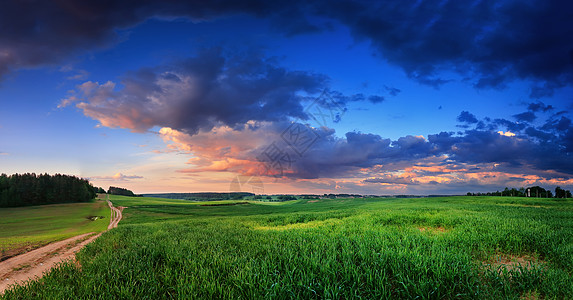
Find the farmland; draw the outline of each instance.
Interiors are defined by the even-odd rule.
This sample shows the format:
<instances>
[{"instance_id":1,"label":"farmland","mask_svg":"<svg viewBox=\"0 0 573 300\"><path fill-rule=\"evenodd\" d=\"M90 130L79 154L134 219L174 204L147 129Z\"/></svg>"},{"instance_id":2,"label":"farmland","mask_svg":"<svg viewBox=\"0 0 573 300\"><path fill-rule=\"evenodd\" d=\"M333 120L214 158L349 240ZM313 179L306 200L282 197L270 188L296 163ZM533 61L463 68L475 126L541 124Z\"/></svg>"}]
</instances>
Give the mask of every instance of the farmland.
<instances>
[{"instance_id":1,"label":"farmland","mask_svg":"<svg viewBox=\"0 0 573 300\"><path fill-rule=\"evenodd\" d=\"M124 218L118 228L107 232L83 249L77 256L79 264L70 263L62 265L40 280L6 292L5 299L59 298L152 299L179 298L317 298L334 299L357 298L488 299L493 298L573 298L573 201L560 199L493 197L451 197L408 199L337 199L301 200L277 203L242 201L236 205L203 206L201 202L167 199L112 196L114 206L125 206Z\"/></svg>"},{"instance_id":2,"label":"farmland","mask_svg":"<svg viewBox=\"0 0 573 300\"><path fill-rule=\"evenodd\" d=\"M0 257L8 257L46 244L50 242L61 240L84 233L93 232L100 232L107 228L109 221L110 210L105 201L97 201L89 203L56 204L13 208L1 208L0 211L0 250Z\"/></svg>"}]
</instances>

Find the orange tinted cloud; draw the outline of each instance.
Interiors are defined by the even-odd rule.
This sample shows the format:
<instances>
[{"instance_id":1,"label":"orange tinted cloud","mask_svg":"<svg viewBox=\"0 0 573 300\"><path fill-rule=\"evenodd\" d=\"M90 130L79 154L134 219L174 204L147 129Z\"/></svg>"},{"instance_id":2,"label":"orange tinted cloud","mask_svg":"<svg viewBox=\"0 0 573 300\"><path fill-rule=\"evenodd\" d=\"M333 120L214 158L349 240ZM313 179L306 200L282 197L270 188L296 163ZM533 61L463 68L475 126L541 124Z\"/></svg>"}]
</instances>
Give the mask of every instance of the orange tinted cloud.
<instances>
[{"instance_id":1,"label":"orange tinted cloud","mask_svg":"<svg viewBox=\"0 0 573 300\"><path fill-rule=\"evenodd\" d=\"M165 127L160 129L159 133L162 139L167 143L171 149L176 149L193 155L195 157L189 159L188 163L191 167L180 170L180 172L187 173L212 172L237 172L243 174L263 174L261 163L256 160L253 150L266 144L268 140L271 140L277 137L264 128L270 124L258 122L256 125L254 121L247 124L242 128L236 129L225 126L216 127L207 132L201 131L193 136L174 129ZM251 129L255 124L258 129Z\"/></svg>"}]
</instances>

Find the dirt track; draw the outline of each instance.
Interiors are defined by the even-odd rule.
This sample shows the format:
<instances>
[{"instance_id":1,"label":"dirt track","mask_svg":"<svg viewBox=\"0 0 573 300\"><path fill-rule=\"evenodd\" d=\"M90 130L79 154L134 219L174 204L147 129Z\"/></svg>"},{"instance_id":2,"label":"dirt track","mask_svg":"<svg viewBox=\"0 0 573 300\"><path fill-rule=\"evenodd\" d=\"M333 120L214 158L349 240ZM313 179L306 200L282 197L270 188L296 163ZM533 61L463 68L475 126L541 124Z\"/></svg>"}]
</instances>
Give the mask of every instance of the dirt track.
<instances>
[{"instance_id":1,"label":"dirt track","mask_svg":"<svg viewBox=\"0 0 573 300\"><path fill-rule=\"evenodd\" d=\"M52 243L45 246L0 262L0 295L13 284L20 284L30 279L43 276L44 272L48 271L57 264L63 261L75 258L75 254L86 245L99 237L102 233L97 234L93 232L69 238L65 240ZM122 217L122 212L124 207L115 208L108 199L107 202L111 209L111 215L110 222L108 229L116 228Z\"/></svg>"},{"instance_id":2,"label":"dirt track","mask_svg":"<svg viewBox=\"0 0 573 300\"><path fill-rule=\"evenodd\" d=\"M114 207L110 201L108 200L106 200L111 210L111 214L110 223L108 226L108 230L117 227L119 222L122 218L122 212L124 208L120 206L119 208Z\"/></svg>"}]
</instances>

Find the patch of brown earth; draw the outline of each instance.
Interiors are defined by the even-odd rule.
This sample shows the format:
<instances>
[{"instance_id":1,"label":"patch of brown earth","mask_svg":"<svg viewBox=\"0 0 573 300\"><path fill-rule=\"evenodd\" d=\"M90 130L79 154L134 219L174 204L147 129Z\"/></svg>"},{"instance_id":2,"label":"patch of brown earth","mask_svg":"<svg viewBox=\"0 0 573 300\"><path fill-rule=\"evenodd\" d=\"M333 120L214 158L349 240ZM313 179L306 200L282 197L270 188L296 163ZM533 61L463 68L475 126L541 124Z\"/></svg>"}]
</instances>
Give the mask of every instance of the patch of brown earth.
<instances>
[{"instance_id":1,"label":"patch of brown earth","mask_svg":"<svg viewBox=\"0 0 573 300\"><path fill-rule=\"evenodd\" d=\"M504 269L508 271L527 269L532 268L536 266L542 266L546 264L546 262L535 257L528 255L524 255L520 256L505 254L497 254L492 258L484 262L484 266L489 269L493 270L497 270L501 272Z\"/></svg>"},{"instance_id":2,"label":"patch of brown earth","mask_svg":"<svg viewBox=\"0 0 573 300\"><path fill-rule=\"evenodd\" d=\"M529 291L525 293L520 297L520 299L527 300L533 300L544 299L544 297L538 293L534 291Z\"/></svg>"},{"instance_id":3,"label":"patch of brown earth","mask_svg":"<svg viewBox=\"0 0 573 300\"><path fill-rule=\"evenodd\" d=\"M418 231L419 230L422 232L426 232L424 231L435 233L443 233L447 231L449 231L448 230L441 226L437 226L439 227L418 227Z\"/></svg>"}]
</instances>

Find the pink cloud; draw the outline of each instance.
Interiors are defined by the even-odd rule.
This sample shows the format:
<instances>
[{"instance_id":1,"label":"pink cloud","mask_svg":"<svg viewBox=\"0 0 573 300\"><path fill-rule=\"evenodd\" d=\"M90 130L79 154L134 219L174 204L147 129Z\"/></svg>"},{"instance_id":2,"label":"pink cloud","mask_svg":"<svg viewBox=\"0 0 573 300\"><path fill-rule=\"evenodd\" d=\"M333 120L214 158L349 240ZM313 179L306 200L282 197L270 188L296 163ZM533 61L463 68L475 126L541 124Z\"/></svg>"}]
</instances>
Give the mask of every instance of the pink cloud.
<instances>
[{"instance_id":1,"label":"pink cloud","mask_svg":"<svg viewBox=\"0 0 573 300\"><path fill-rule=\"evenodd\" d=\"M119 172L111 176L94 176L89 179L91 179L103 181L128 181L132 179L142 179L145 177L134 175L125 175Z\"/></svg>"}]
</instances>

